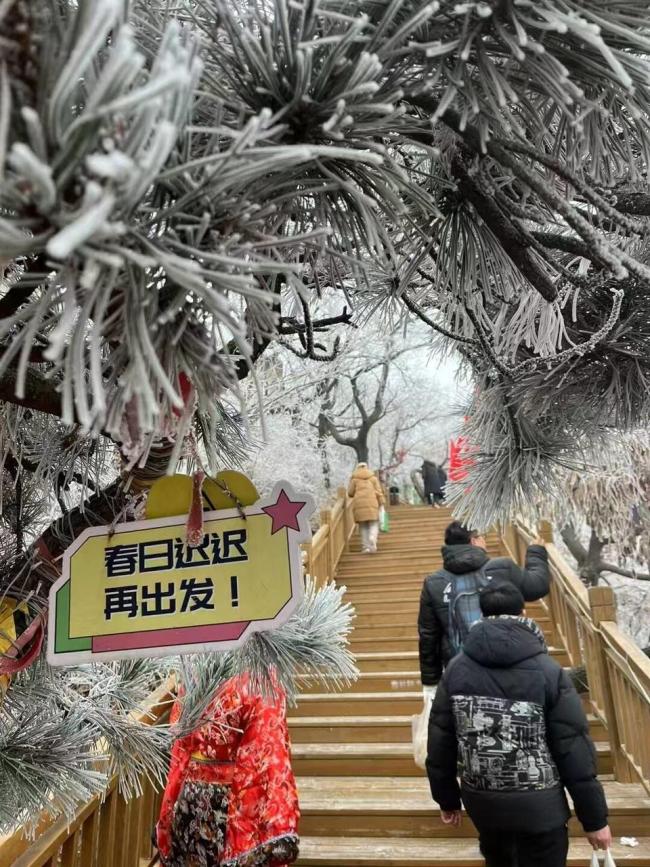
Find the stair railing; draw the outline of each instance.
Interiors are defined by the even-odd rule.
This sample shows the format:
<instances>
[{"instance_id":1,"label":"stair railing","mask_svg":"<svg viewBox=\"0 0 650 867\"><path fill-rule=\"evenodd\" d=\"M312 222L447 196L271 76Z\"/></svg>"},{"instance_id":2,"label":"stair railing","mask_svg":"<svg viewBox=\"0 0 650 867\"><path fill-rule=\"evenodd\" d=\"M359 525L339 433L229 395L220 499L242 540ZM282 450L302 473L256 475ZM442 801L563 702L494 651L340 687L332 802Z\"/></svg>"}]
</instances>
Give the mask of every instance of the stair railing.
<instances>
[{"instance_id":1,"label":"stair railing","mask_svg":"<svg viewBox=\"0 0 650 867\"><path fill-rule=\"evenodd\" d=\"M589 687L589 701L592 712L607 726L616 779L622 782L641 782L650 794L650 661L617 624L615 593L609 586L587 588L553 542L547 529L547 546L552 579L550 594L543 602L548 610L553 630L553 642L566 650L572 667L584 666ZM534 537L523 525L515 523L502 529L502 537L507 553L522 565L526 549Z\"/></svg>"},{"instance_id":2,"label":"stair railing","mask_svg":"<svg viewBox=\"0 0 650 867\"><path fill-rule=\"evenodd\" d=\"M346 488L340 487L337 492L336 500L331 508L320 512L320 527L314 535L311 542L303 547L306 573L314 579L317 586L321 586L329 580L333 579L339 562L347 546L355 526L352 507L352 501L347 495Z\"/></svg>"}]
</instances>

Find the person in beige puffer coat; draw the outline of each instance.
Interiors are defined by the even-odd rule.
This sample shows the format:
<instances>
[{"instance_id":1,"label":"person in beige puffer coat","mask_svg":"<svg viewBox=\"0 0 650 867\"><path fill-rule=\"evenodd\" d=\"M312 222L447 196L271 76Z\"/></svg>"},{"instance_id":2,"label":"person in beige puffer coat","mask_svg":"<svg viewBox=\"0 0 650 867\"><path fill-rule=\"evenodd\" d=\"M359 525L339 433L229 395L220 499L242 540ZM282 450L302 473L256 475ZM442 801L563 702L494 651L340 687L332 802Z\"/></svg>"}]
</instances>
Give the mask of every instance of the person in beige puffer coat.
<instances>
[{"instance_id":1,"label":"person in beige puffer coat","mask_svg":"<svg viewBox=\"0 0 650 867\"><path fill-rule=\"evenodd\" d=\"M353 499L353 510L355 521L359 524L362 548L362 553L376 553L379 528L379 516L380 508L384 506L385 500L381 486L375 475L368 467L366 463L359 463L352 475L347 494Z\"/></svg>"}]
</instances>

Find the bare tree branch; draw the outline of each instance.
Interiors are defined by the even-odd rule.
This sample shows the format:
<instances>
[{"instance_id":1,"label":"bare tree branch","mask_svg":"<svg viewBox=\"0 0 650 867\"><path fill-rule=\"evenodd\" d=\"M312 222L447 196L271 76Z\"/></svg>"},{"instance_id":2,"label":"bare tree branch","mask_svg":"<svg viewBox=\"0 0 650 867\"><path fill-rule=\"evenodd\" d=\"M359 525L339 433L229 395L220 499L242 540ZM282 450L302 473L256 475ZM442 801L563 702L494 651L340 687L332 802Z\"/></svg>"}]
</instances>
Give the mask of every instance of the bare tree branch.
<instances>
[{"instance_id":1,"label":"bare tree branch","mask_svg":"<svg viewBox=\"0 0 650 867\"><path fill-rule=\"evenodd\" d=\"M423 322L433 330L454 341L475 346L479 344L474 339L455 334L441 326L429 317L416 302L409 297L406 292L402 292L401 299L406 307ZM430 280L429 276L419 270L420 275Z\"/></svg>"},{"instance_id":2,"label":"bare tree branch","mask_svg":"<svg viewBox=\"0 0 650 867\"><path fill-rule=\"evenodd\" d=\"M367 411L360 394L359 387L359 379L362 373L359 373L349 379L350 380L354 402L361 416L363 424L368 424L369 418Z\"/></svg>"},{"instance_id":3,"label":"bare tree branch","mask_svg":"<svg viewBox=\"0 0 650 867\"><path fill-rule=\"evenodd\" d=\"M349 447L355 448L356 438L345 437L332 421L324 413L320 413L319 419L325 429L327 434L331 436L338 444Z\"/></svg>"},{"instance_id":4,"label":"bare tree branch","mask_svg":"<svg viewBox=\"0 0 650 867\"><path fill-rule=\"evenodd\" d=\"M543 246L549 249L553 249L582 257L590 260L592 256L591 252L586 244L577 236L560 233L553 233L544 231L534 230L529 234L538 242Z\"/></svg>"},{"instance_id":5,"label":"bare tree branch","mask_svg":"<svg viewBox=\"0 0 650 867\"><path fill-rule=\"evenodd\" d=\"M629 570L616 565L600 561L599 565L602 572L603 571L610 572L621 576L641 581L650 581L650 573L640 573L633 570Z\"/></svg>"},{"instance_id":6,"label":"bare tree branch","mask_svg":"<svg viewBox=\"0 0 650 867\"><path fill-rule=\"evenodd\" d=\"M383 415L385 410L384 405L384 401L390 370L390 363L388 360L383 362L382 367L382 372L378 388L376 394L373 410L369 417L370 424L375 424Z\"/></svg>"},{"instance_id":7,"label":"bare tree branch","mask_svg":"<svg viewBox=\"0 0 650 867\"><path fill-rule=\"evenodd\" d=\"M324 331L337 324L352 325L352 313L346 309L337 316L328 317L314 320L312 324L312 328L314 332L319 332ZM282 317L278 330L278 334L285 336L289 336L297 334L304 334L306 330L306 325L300 322L294 317Z\"/></svg>"},{"instance_id":8,"label":"bare tree branch","mask_svg":"<svg viewBox=\"0 0 650 867\"><path fill-rule=\"evenodd\" d=\"M38 286L42 284L47 278L47 263L44 255L40 254L26 262L23 270L9 290L0 300L0 320L13 316L18 310L31 296Z\"/></svg>"}]
</instances>

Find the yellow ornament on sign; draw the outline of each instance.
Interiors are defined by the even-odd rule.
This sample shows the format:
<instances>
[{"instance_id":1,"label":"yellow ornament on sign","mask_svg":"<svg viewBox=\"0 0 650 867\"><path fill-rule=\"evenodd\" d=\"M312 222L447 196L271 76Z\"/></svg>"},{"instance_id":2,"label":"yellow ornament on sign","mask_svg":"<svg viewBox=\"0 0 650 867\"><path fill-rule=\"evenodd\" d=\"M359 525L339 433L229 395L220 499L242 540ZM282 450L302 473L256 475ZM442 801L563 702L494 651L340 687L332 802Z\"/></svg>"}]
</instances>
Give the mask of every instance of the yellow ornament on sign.
<instances>
[{"instance_id":1,"label":"yellow ornament on sign","mask_svg":"<svg viewBox=\"0 0 650 867\"><path fill-rule=\"evenodd\" d=\"M232 470L223 470L214 478L207 477L204 481L202 490L204 511L216 511L254 505L259 499L259 494L253 483L242 473ZM191 476L178 474L160 479L152 486L148 496L145 512L147 520L188 514L192 504L193 481Z\"/></svg>"}]
</instances>

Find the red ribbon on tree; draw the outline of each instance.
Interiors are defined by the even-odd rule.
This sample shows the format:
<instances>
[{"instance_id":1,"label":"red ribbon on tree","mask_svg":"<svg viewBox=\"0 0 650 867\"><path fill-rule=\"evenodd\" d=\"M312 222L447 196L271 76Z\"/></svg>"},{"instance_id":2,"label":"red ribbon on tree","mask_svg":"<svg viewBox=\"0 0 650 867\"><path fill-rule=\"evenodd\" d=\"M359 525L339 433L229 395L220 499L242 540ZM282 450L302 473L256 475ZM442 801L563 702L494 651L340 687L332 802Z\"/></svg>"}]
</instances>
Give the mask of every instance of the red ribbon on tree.
<instances>
[{"instance_id":1,"label":"red ribbon on tree","mask_svg":"<svg viewBox=\"0 0 650 867\"><path fill-rule=\"evenodd\" d=\"M202 490L205 474L201 471L197 471L193 477L193 484L192 501L187 523L187 541L190 546L197 546L201 543L204 534L203 511L203 495Z\"/></svg>"}]
</instances>

